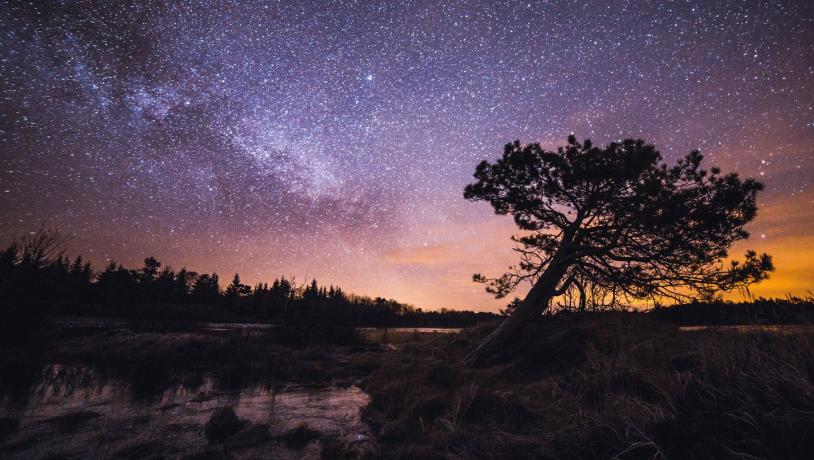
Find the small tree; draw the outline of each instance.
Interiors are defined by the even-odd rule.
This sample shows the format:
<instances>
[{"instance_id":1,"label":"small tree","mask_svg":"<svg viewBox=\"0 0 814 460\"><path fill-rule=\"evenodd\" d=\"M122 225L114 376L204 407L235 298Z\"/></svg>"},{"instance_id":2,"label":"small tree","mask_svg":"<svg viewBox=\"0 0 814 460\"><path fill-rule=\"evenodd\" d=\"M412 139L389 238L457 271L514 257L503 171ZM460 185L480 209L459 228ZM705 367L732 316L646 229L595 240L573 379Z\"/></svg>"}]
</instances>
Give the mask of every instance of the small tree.
<instances>
[{"instance_id":1,"label":"small tree","mask_svg":"<svg viewBox=\"0 0 814 460\"><path fill-rule=\"evenodd\" d=\"M190 295L193 301L211 305L216 304L221 300L221 293L219 285L219 278L216 272L213 274L202 274L196 278L192 286Z\"/></svg>"},{"instance_id":2,"label":"small tree","mask_svg":"<svg viewBox=\"0 0 814 460\"><path fill-rule=\"evenodd\" d=\"M522 301L519 297L515 297L504 309L500 309L499 312L501 316L510 316L522 302Z\"/></svg>"},{"instance_id":3,"label":"small tree","mask_svg":"<svg viewBox=\"0 0 814 460\"><path fill-rule=\"evenodd\" d=\"M232 282L227 286L225 290L225 294L227 298L234 299L245 297L251 294L251 286L242 284L240 279L239 274L235 273Z\"/></svg>"},{"instance_id":4,"label":"small tree","mask_svg":"<svg viewBox=\"0 0 814 460\"><path fill-rule=\"evenodd\" d=\"M627 140L598 149L588 140L581 144L571 135L566 146L554 152L542 149L539 144L522 145L518 142L506 145L502 157L494 163L481 161L474 175L476 181L465 188L465 199L490 202L497 214L511 216L524 234L512 237L521 262L496 279L474 274L475 281L485 283L489 292L503 298L526 280L532 288L507 319L468 356L469 363L477 363L512 336L519 327L548 309L555 297L571 293L583 309L586 303L609 306L632 301L687 301L742 287L765 279L773 268L770 256L748 251L744 263L724 261L732 244L749 236L742 227L756 216L756 195L763 185L752 179L741 180L736 174L721 175L719 168L700 170L702 155L695 150L671 167L664 164L658 150L640 140Z\"/></svg>"},{"instance_id":5,"label":"small tree","mask_svg":"<svg viewBox=\"0 0 814 460\"><path fill-rule=\"evenodd\" d=\"M141 271L141 278L144 284L148 285L154 282L158 276L159 270L163 264L152 256L144 259L144 266Z\"/></svg>"},{"instance_id":6,"label":"small tree","mask_svg":"<svg viewBox=\"0 0 814 460\"><path fill-rule=\"evenodd\" d=\"M184 267L175 275L175 280L173 288L173 300L180 302L184 302L188 301L192 288L198 276L196 272L189 271Z\"/></svg>"}]
</instances>

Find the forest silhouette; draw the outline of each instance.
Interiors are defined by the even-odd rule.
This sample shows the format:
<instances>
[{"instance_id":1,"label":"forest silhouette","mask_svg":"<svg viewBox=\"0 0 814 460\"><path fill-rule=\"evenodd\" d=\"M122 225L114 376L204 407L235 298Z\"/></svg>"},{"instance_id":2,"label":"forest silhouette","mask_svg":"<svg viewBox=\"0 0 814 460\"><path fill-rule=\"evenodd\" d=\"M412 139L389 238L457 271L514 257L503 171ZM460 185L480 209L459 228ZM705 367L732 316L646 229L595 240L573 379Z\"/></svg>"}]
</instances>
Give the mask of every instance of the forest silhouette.
<instances>
[{"instance_id":1,"label":"forest silhouette","mask_svg":"<svg viewBox=\"0 0 814 460\"><path fill-rule=\"evenodd\" d=\"M340 286L320 286L315 279L301 284L285 277L251 286L242 283L239 274L235 273L228 284L222 287L218 273L197 273L183 268L177 271L165 266L154 257L146 257L141 268L135 270L113 262L97 273L80 255L71 260L65 253L64 245L69 239L56 230L43 227L12 242L0 255L0 298L6 306L4 313L10 334L27 334L25 324L40 324L49 316L94 316L177 321L245 321L287 324L291 326L329 324L335 327L462 327L493 318L491 313L441 309L428 311L393 300L380 297L373 298L346 293Z\"/></svg>"}]
</instances>

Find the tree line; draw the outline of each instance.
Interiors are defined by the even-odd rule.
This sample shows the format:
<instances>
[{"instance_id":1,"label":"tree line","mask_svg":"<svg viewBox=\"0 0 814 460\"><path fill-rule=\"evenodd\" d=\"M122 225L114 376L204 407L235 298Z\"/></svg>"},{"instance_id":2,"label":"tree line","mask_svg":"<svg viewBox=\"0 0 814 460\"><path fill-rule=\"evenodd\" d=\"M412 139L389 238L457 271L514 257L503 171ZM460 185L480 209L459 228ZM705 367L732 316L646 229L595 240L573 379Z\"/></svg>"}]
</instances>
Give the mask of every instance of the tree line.
<instances>
[{"instance_id":1,"label":"tree line","mask_svg":"<svg viewBox=\"0 0 814 460\"><path fill-rule=\"evenodd\" d=\"M46 310L52 314L93 314L109 316L150 316L149 311L160 317L166 310L181 309L193 321L212 317L211 311L222 312L236 318L256 321L290 323L328 322L340 325L381 327L388 326L406 326L463 327L491 318L493 314L450 310L428 311L390 299L359 296L347 293L339 287L320 285L316 280L300 284L284 277L251 286L243 283L236 272L224 288L217 273L198 273L186 269L174 270L153 257L147 257L142 267L133 270L113 261L98 273L80 255L72 259L65 255L64 245L67 240L58 231L43 228L13 241L0 255L0 301L18 308Z\"/></svg>"}]
</instances>

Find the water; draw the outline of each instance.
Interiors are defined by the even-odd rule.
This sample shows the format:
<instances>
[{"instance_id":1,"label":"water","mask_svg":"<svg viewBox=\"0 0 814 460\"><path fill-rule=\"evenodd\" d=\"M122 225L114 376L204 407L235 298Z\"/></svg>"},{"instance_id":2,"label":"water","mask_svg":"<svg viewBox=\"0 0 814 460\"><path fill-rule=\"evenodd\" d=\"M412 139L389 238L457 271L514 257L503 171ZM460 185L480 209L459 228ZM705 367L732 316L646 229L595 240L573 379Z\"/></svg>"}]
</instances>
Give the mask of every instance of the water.
<instances>
[{"instance_id":1,"label":"water","mask_svg":"<svg viewBox=\"0 0 814 460\"><path fill-rule=\"evenodd\" d=\"M357 329L365 340L369 342L390 344L391 345L418 341L440 334L448 334L461 332L462 328L416 328L392 327L390 328L359 328Z\"/></svg>"},{"instance_id":2,"label":"water","mask_svg":"<svg viewBox=\"0 0 814 460\"><path fill-rule=\"evenodd\" d=\"M128 319L116 318L101 318L91 317L87 318L73 317L61 317L53 319L56 324L63 327L79 327L95 329L126 328L142 323L151 325L155 323ZM263 331L281 327L280 325L261 323L207 322L191 323L200 330L210 332L238 332L248 330L254 330ZM463 328L414 327L360 327L356 329L363 333L387 331L397 333L459 333Z\"/></svg>"},{"instance_id":3,"label":"water","mask_svg":"<svg viewBox=\"0 0 814 460\"><path fill-rule=\"evenodd\" d=\"M391 332L422 333L445 334L454 333L458 333L462 331L462 328L443 328L421 327L409 328L411 327L387 327L383 328L363 327L357 329L362 332L369 332L386 331Z\"/></svg>"},{"instance_id":4,"label":"water","mask_svg":"<svg viewBox=\"0 0 814 460\"><path fill-rule=\"evenodd\" d=\"M62 317L53 319L54 323L59 326L69 328L105 329L128 328L136 326L144 326L148 328L157 324L155 321L135 320L123 318L71 317ZM279 325L260 323L241 323L219 322L203 322L199 323L179 323L179 326L184 326L206 332L216 332L221 333L261 331L265 331L280 327Z\"/></svg>"},{"instance_id":5,"label":"water","mask_svg":"<svg viewBox=\"0 0 814 460\"><path fill-rule=\"evenodd\" d=\"M279 388L259 385L233 389L218 388L211 374L189 376L196 382L177 386L152 388L153 379L165 383L189 377L182 371L177 376L147 375L144 380L124 372L129 381L119 380L123 375L108 368L103 373L90 365L47 365L33 386L22 393L0 399L0 452L0 458L39 458L58 455L77 458L150 457L180 458L189 453L202 453L214 448L203 433L205 425L219 408L230 407L244 424L243 430L228 440L225 449L228 454L237 457L272 458L319 458L327 448L362 455L376 450L376 441L361 416L361 409L369 402L369 396L357 386L314 386L290 385ZM179 352L178 342L205 347L223 343L223 337L265 335L278 325L243 323L160 324L124 319L92 318L61 318L54 321L58 329L74 329L82 335L66 334L66 339L52 343L52 347L80 347L79 356L107 346L125 355L132 347L139 347L139 356L150 357L150 353ZM407 342L461 330L440 328L360 328L360 333L370 340L390 344ZM303 425L317 432L316 439L297 445L284 435ZM240 357L235 359L265 359L261 352L258 356ZM261 381L280 381L271 375ZM17 429L8 430L9 424L19 424Z\"/></svg>"},{"instance_id":6,"label":"water","mask_svg":"<svg viewBox=\"0 0 814 460\"><path fill-rule=\"evenodd\" d=\"M429 335L456 333L462 332L462 328L408 327L361 327L356 328L367 341L381 343L401 343L419 340ZM268 331L282 326L273 324L250 323L206 322L191 324L195 329L202 332L208 332L220 334L237 334L249 336L260 335ZM54 321L59 326L69 328L110 329L132 327L138 325L146 325L150 327L150 323L136 321L127 319L107 318L59 318Z\"/></svg>"},{"instance_id":7,"label":"water","mask_svg":"<svg viewBox=\"0 0 814 460\"><path fill-rule=\"evenodd\" d=\"M134 398L125 382L104 379L91 367L53 365L45 369L41 383L36 386L25 401L4 400L0 405L0 416L18 419L21 426L17 432L0 441L0 457L36 458L49 454L75 454L82 458L93 457L106 457L129 452L142 456L159 454L171 458L178 458L188 453L205 451L209 446L203 432L204 426L217 408L232 407L239 418L251 424L252 429L235 438L245 445L237 449L240 455L286 458L318 457L322 441L311 442L302 450L287 447L277 437L303 424L320 433L321 440L329 438L340 445L354 447L361 439L371 443L369 427L361 420L360 409L370 401L368 395L357 386L312 388L300 386L291 386L278 390L257 386L234 391L219 391L208 377L197 387L175 387L150 400Z\"/></svg>"},{"instance_id":8,"label":"water","mask_svg":"<svg viewBox=\"0 0 814 460\"><path fill-rule=\"evenodd\" d=\"M780 325L775 324L771 325L716 325L684 326L678 328L683 332L706 331L740 332L741 333L763 333L786 334L814 333L814 325L789 324L785 325Z\"/></svg>"}]
</instances>

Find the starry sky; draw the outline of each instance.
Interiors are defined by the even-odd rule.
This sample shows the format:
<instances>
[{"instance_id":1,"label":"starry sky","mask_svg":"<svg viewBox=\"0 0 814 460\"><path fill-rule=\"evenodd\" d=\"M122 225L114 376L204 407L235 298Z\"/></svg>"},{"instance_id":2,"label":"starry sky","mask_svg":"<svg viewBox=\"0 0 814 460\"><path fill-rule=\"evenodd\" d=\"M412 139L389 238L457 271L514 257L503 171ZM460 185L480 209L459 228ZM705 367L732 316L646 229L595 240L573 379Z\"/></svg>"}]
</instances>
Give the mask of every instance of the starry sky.
<instances>
[{"instance_id":1,"label":"starry sky","mask_svg":"<svg viewBox=\"0 0 814 460\"><path fill-rule=\"evenodd\" d=\"M571 132L600 144L633 136L655 144L669 162L697 147L711 164L759 178L766 184L750 240L742 246L773 253L778 269L772 280L752 290L757 295L805 294L814 284L814 2L573 1L491 2L417 1L55 1L0 1L0 239L3 243L44 223L75 235L68 250L89 257L100 268L112 259L134 267L149 254L176 268L241 275L245 282L268 281L281 275L336 284L353 293L391 297L426 308L467 308L493 311L503 305L470 281L473 271L496 275L514 260L508 238L514 229L510 218L494 216L487 204L466 202L461 194L479 160L496 158L508 141L537 142L554 149Z\"/></svg>"}]
</instances>

